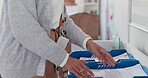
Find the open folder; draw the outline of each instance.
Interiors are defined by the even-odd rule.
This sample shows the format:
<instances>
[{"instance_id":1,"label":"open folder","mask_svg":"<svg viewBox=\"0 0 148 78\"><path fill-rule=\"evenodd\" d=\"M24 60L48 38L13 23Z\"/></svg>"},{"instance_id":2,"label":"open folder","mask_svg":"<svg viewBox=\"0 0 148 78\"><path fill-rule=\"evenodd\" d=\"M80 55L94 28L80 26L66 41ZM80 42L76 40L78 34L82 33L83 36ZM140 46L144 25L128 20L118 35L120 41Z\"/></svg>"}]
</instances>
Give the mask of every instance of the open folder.
<instances>
[{"instance_id":1,"label":"open folder","mask_svg":"<svg viewBox=\"0 0 148 78\"><path fill-rule=\"evenodd\" d=\"M105 65L107 66L103 66L100 62L95 62L97 61L92 59L88 60L85 60L89 62L90 63L86 64L93 72L95 75L95 77L110 78L148 78L148 76L143 70L141 66L139 61L135 59L131 58L133 59L128 58L128 60L126 54L127 55L128 55L126 50L122 49L123 50L117 50L119 49L115 50L107 51L114 57L116 57L116 61L117 61L116 65L113 67ZM90 58L94 55L91 52L87 51L83 51L81 52L77 51L72 53L71 52L70 56L75 58L80 59L83 57L84 58ZM76 78L78 77L74 76L74 74L70 73L68 77L69 78ZM125 55L126 57L124 57Z\"/></svg>"}]
</instances>

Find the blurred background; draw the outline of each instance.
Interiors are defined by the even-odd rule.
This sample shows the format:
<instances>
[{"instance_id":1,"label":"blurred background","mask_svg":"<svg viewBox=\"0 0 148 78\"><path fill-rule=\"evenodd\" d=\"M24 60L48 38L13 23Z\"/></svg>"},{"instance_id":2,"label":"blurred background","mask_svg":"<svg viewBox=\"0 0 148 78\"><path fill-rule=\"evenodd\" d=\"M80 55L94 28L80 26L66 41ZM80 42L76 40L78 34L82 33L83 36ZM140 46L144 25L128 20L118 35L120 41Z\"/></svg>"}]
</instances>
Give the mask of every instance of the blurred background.
<instances>
[{"instance_id":1,"label":"blurred background","mask_svg":"<svg viewBox=\"0 0 148 78\"><path fill-rule=\"evenodd\" d=\"M114 0L65 0L66 8L67 6L67 11L69 15L79 27L81 27L84 32L90 35L91 35L94 40L109 40L113 39L113 35L115 34L115 11L116 7L115 6L117 5L116 2L122 3L122 1ZM123 6L125 6L129 5L127 4L125 5ZM119 5L118 7L120 7Z\"/></svg>"},{"instance_id":2,"label":"blurred background","mask_svg":"<svg viewBox=\"0 0 148 78\"><path fill-rule=\"evenodd\" d=\"M131 43L132 45L137 46L140 50L145 51L147 51L148 49L146 48L145 48L148 44L145 44L147 37L148 39L148 33L147 35L148 29L148 9L148 0L65 0L67 11L69 15L74 21L77 25L81 27L83 31L90 35L91 35L94 40L111 40L115 38L116 37L120 37L121 40L126 42L127 43ZM0 0L0 13L1 15L1 11L3 0ZM143 43L138 43L138 41L143 41Z\"/></svg>"},{"instance_id":3,"label":"blurred background","mask_svg":"<svg viewBox=\"0 0 148 78\"><path fill-rule=\"evenodd\" d=\"M83 31L92 36L93 39L98 40L96 39L103 40L113 40L118 38L121 41L130 44L130 45L135 47L139 50L148 55L148 41L147 43L148 35L148 9L148 0L65 0L66 5L68 14L72 17L77 25L81 27Z\"/></svg>"}]
</instances>

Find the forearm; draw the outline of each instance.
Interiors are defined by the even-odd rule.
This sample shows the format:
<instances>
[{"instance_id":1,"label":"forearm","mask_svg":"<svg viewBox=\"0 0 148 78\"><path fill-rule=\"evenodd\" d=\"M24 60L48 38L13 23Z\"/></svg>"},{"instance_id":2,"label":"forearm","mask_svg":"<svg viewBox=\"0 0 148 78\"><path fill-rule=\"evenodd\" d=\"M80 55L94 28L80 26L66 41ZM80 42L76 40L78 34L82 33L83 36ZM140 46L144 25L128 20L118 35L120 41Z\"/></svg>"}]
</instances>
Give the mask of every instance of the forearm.
<instances>
[{"instance_id":1,"label":"forearm","mask_svg":"<svg viewBox=\"0 0 148 78\"><path fill-rule=\"evenodd\" d=\"M73 20L67 16L67 18L64 29L66 32L67 37L70 39L70 43L71 42L83 48L84 48L84 42L86 39L87 38L92 38L90 36L84 33L81 29L81 28L74 24Z\"/></svg>"},{"instance_id":2,"label":"forearm","mask_svg":"<svg viewBox=\"0 0 148 78\"><path fill-rule=\"evenodd\" d=\"M94 42L93 41L92 39L89 39L86 44L87 49L93 53L93 54L97 54L95 52L97 51L91 51L95 48L98 48L98 52L99 51L103 49L104 51L104 48L98 45Z\"/></svg>"}]
</instances>

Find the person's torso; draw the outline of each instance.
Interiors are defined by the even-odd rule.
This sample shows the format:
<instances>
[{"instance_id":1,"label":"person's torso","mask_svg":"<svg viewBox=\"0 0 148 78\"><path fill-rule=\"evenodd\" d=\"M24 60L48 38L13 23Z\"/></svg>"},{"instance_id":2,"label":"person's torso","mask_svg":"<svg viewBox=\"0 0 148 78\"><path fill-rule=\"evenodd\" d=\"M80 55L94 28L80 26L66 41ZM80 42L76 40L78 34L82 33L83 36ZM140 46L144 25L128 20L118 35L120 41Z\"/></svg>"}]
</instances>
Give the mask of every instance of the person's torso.
<instances>
[{"instance_id":1,"label":"person's torso","mask_svg":"<svg viewBox=\"0 0 148 78\"><path fill-rule=\"evenodd\" d=\"M26 66L23 68L30 67L31 66L27 66L27 65L32 64L30 63L34 64L33 66L37 67L38 62L39 64L40 58L40 57L32 52L23 47L15 38L11 29L8 12L8 0L4 0L4 4L3 8L2 15L0 23L0 62L4 63L0 65L0 67L6 66L4 67L10 66L14 66L20 68L26 64ZM48 35L50 35L49 33L51 28L52 27L50 27L53 21L53 5L51 0L23 0L26 8L31 14L39 23L41 27L45 30ZM20 65L16 65L19 61L20 63ZM34 5L34 7L31 6ZM22 61L24 62L21 62Z\"/></svg>"}]
</instances>

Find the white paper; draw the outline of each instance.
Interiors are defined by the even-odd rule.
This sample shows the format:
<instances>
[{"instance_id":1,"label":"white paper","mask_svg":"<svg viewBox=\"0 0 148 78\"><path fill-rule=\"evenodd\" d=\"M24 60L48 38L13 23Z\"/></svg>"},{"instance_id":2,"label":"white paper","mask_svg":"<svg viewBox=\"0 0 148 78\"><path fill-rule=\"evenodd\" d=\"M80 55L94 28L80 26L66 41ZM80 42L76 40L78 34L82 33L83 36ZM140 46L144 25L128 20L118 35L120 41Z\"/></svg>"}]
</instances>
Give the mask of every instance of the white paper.
<instances>
[{"instance_id":1,"label":"white paper","mask_svg":"<svg viewBox=\"0 0 148 78\"><path fill-rule=\"evenodd\" d=\"M95 77L111 78L133 78L135 76L147 76L147 74L145 73L140 65L141 64L137 64L137 65L131 67L119 69L108 69L94 70L95 69L92 70L95 75Z\"/></svg>"},{"instance_id":2,"label":"white paper","mask_svg":"<svg viewBox=\"0 0 148 78\"><path fill-rule=\"evenodd\" d=\"M98 58L91 58L81 57L80 60L98 60Z\"/></svg>"},{"instance_id":3,"label":"white paper","mask_svg":"<svg viewBox=\"0 0 148 78\"><path fill-rule=\"evenodd\" d=\"M120 59L129 59L128 55L129 54L125 53L118 56L114 57L113 57L115 61L118 61ZM99 62L98 58L91 58L81 57L80 60L96 60L94 61Z\"/></svg>"},{"instance_id":4,"label":"white paper","mask_svg":"<svg viewBox=\"0 0 148 78\"><path fill-rule=\"evenodd\" d=\"M118 61L120 59L129 59L128 54L126 53L119 55L115 57L113 57L115 61Z\"/></svg>"}]
</instances>

